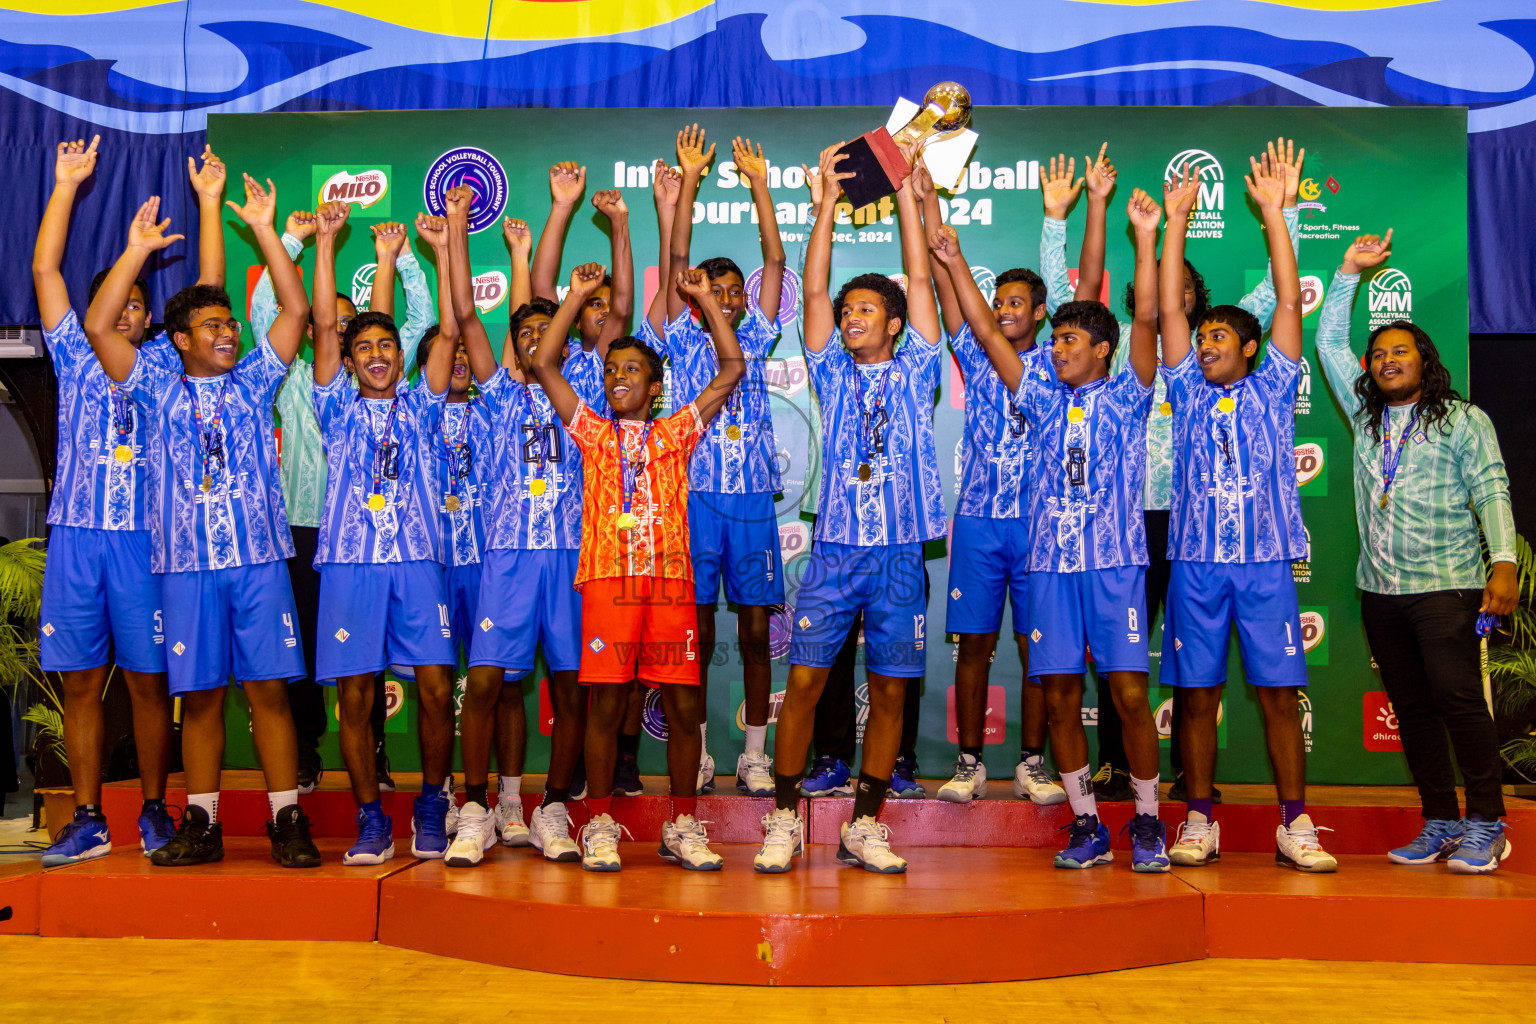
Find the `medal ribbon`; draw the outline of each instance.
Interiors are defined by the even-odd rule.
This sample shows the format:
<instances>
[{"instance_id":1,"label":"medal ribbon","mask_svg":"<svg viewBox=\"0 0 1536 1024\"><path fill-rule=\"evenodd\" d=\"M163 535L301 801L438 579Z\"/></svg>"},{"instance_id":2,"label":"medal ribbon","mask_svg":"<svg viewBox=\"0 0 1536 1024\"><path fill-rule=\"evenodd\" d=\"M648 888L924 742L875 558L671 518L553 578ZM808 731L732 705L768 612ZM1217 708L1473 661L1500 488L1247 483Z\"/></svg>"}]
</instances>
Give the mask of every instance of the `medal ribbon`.
<instances>
[{"instance_id":1,"label":"medal ribbon","mask_svg":"<svg viewBox=\"0 0 1536 1024\"><path fill-rule=\"evenodd\" d=\"M647 420L641 437L638 459L633 461L625 457L622 422L616 418L613 422L621 469L622 495L622 512L627 515L631 513L632 499L640 470L647 462L646 449L655 421Z\"/></svg>"},{"instance_id":2,"label":"medal ribbon","mask_svg":"<svg viewBox=\"0 0 1536 1024\"><path fill-rule=\"evenodd\" d=\"M203 421L196 389L183 372L182 381L191 403L203 474L202 488L205 492L211 489L210 455L216 436L222 446L221 423L228 392L229 378L227 374L223 377L210 428L205 434L203 430Z\"/></svg>"},{"instance_id":3,"label":"medal ribbon","mask_svg":"<svg viewBox=\"0 0 1536 1024\"><path fill-rule=\"evenodd\" d=\"M535 426L535 434L534 443L538 456L536 478L543 479L549 455L547 444L546 424L540 418L537 404L533 401L532 385L526 385L522 391L522 395L527 405L529 418Z\"/></svg>"},{"instance_id":4,"label":"medal ribbon","mask_svg":"<svg viewBox=\"0 0 1536 1024\"><path fill-rule=\"evenodd\" d=\"M458 482L469 474L469 454L466 442L467 433L472 411L468 403L466 403L456 436L451 435L445 430L442 436L447 453L449 468L449 481L448 496L457 498ZM445 411L445 426L447 419Z\"/></svg>"},{"instance_id":5,"label":"medal ribbon","mask_svg":"<svg viewBox=\"0 0 1536 1024\"><path fill-rule=\"evenodd\" d=\"M1221 395L1213 409L1213 415L1224 412L1228 418L1235 416L1247 379L1245 378L1234 385L1208 385L1220 391ZM1224 461L1230 466L1234 463L1231 434L1228 428L1228 421L1218 417L1217 425L1221 438L1221 450ZM1232 410L1222 410L1219 403L1224 399L1232 401Z\"/></svg>"},{"instance_id":6,"label":"medal ribbon","mask_svg":"<svg viewBox=\"0 0 1536 1024\"><path fill-rule=\"evenodd\" d=\"M1383 486L1381 507L1385 509L1389 491L1394 482L1404 448L1408 440L1415 430L1420 417L1420 412L1417 408L1404 430L1395 448L1391 443L1390 416L1390 407L1385 407L1382 416L1382 441L1383 445L1382 462Z\"/></svg>"},{"instance_id":7,"label":"medal ribbon","mask_svg":"<svg viewBox=\"0 0 1536 1024\"><path fill-rule=\"evenodd\" d=\"M134 426L132 405L121 392L117 384L109 382L109 388L113 425L117 433L119 449L129 446L129 438Z\"/></svg>"},{"instance_id":8,"label":"medal ribbon","mask_svg":"<svg viewBox=\"0 0 1536 1024\"><path fill-rule=\"evenodd\" d=\"M399 399L397 395L391 402L390 410L386 420L384 433L382 439L374 439L372 433L372 419L370 414L369 421L369 438L375 445L372 463L372 488L371 495L383 495L382 480L386 455L391 443L397 416ZM359 395L357 401L366 401Z\"/></svg>"},{"instance_id":9,"label":"medal ribbon","mask_svg":"<svg viewBox=\"0 0 1536 1024\"><path fill-rule=\"evenodd\" d=\"M874 433L879 413L885 410L887 387L895 365L893 360L880 375L877 389L874 395L873 408L869 408L866 397L867 393L864 386L865 373L856 365L854 368L856 398L861 418L861 428L859 434L859 456L862 465L869 465L875 445Z\"/></svg>"}]
</instances>

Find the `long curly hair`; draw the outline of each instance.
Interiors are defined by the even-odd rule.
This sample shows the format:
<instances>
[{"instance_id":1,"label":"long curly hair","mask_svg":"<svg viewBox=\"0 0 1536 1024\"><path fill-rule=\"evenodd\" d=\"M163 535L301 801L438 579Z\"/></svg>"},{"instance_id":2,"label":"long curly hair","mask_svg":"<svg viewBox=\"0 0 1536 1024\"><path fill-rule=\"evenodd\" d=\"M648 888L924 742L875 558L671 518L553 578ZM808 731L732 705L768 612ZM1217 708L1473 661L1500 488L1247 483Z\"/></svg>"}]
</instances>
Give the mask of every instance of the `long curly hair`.
<instances>
[{"instance_id":1,"label":"long curly hair","mask_svg":"<svg viewBox=\"0 0 1536 1024\"><path fill-rule=\"evenodd\" d=\"M1369 371L1370 354L1379 336L1389 330L1405 330L1414 338L1422 363L1419 409L1419 424L1423 430L1438 429L1443 436L1451 430L1450 415L1455 405L1466 401L1452 385L1450 373L1444 365L1432 340L1423 329L1406 320L1396 320L1373 329L1366 345L1365 366L1354 385L1354 391L1361 404L1360 416L1374 441L1379 442L1381 417L1388 400Z\"/></svg>"}]
</instances>

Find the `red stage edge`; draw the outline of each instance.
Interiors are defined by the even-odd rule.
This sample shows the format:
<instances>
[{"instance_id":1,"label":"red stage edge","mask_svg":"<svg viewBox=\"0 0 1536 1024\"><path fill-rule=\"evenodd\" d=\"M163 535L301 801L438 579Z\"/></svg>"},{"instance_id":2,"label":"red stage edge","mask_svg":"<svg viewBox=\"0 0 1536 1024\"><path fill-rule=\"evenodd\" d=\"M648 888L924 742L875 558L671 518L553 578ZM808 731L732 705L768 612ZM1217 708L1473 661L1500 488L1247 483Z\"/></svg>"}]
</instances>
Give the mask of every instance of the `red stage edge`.
<instances>
[{"instance_id":1,"label":"red stage edge","mask_svg":"<svg viewBox=\"0 0 1536 1024\"><path fill-rule=\"evenodd\" d=\"M39 926L41 879L44 872L39 862L30 858L23 862L7 863L0 867L0 935L37 934Z\"/></svg>"}]
</instances>

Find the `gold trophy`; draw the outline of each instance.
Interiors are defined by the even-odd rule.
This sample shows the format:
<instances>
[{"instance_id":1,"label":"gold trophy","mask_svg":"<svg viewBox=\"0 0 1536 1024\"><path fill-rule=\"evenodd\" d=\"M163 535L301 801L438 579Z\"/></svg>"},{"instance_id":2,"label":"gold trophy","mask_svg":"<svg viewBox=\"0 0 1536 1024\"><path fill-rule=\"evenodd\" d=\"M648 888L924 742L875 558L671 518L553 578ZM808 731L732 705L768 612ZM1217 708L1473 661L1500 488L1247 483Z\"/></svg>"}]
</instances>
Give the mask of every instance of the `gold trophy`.
<instances>
[{"instance_id":1,"label":"gold trophy","mask_svg":"<svg viewBox=\"0 0 1536 1024\"><path fill-rule=\"evenodd\" d=\"M911 119L893 135L884 127L868 132L838 150L848 156L838 166L838 171L851 171L855 176L842 182L844 194L856 208L875 202L897 190L911 171L911 165L901 149L902 145L922 144L931 137L964 129L970 123L971 97L964 87L954 82L941 82L925 93L923 105Z\"/></svg>"}]
</instances>

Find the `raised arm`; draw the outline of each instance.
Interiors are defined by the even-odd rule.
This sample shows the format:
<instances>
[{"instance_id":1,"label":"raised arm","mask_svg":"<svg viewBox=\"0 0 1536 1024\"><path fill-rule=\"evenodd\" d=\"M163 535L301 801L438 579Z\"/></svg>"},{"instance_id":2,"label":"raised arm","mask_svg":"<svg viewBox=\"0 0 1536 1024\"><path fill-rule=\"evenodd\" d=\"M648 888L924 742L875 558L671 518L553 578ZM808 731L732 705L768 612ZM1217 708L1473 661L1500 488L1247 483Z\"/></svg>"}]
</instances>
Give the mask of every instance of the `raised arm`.
<instances>
[{"instance_id":1,"label":"raised arm","mask_svg":"<svg viewBox=\"0 0 1536 1024\"><path fill-rule=\"evenodd\" d=\"M653 194L656 206L659 243L658 271L658 286L647 313L647 318L657 337L663 336L667 317L669 287L668 280L672 228L681 187L681 173L659 158L653 167Z\"/></svg>"},{"instance_id":2,"label":"raised arm","mask_svg":"<svg viewBox=\"0 0 1536 1024\"><path fill-rule=\"evenodd\" d=\"M1097 301L1102 291L1106 238L1107 204L1116 182L1117 171L1106 155L1108 144L1104 142L1096 159L1085 156L1085 185L1088 193L1087 220L1079 261L1078 278L1074 298L1080 301Z\"/></svg>"},{"instance_id":3,"label":"raised arm","mask_svg":"<svg viewBox=\"0 0 1536 1024\"><path fill-rule=\"evenodd\" d=\"M847 155L836 152L846 143L840 142L823 150L820 156L818 175L821 182L821 193L816 220L809 239L802 281L804 296L803 323L803 344L809 352L820 352L830 340L832 332L838 321L829 292L831 253L838 199L841 194L841 182L853 176L852 172L837 171L837 166Z\"/></svg>"},{"instance_id":4,"label":"raised arm","mask_svg":"<svg viewBox=\"0 0 1536 1024\"><path fill-rule=\"evenodd\" d=\"M371 226L376 258L376 265L368 307L368 311L394 316L395 297L396 263L408 238L408 233L404 225L398 222L384 222Z\"/></svg>"},{"instance_id":5,"label":"raised arm","mask_svg":"<svg viewBox=\"0 0 1536 1024\"><path fill-rule=\"evenodd\" d=\"M267 335L279 311L268 272L264 266L250 295L249 316L253 335L259 338ZM285 251L296 263L302 254L304 241L315 234L316 226L314 214L309 211L292 211L287 218L282 239Z\"/></svg>"},{"instance_id":6,"label":"raised arm","mask_svg":"<svg viewBox=\"0 0 1536 1024\"><path fill-rule=\"evenodd\" d=\"M503 222L504 237L508 246L511 264L509 310L514 311L531 300L529 261L532 246L531 229L524 220L507 217ZM521 381L524 375L517 362L515 346L509 323L501 355L501 365L507 369L514 379ZM472 287L467 280L459 285L472 307ZM461 330L464 330L465 317L461 316ZM455 306L457 311L459 298L455 295ZM470 337L466 331L466 340Z\"/></svg>"},{"instance_id":7,"label":"raised arm","mask_svg":"<svg viewBox=\"0 0 1536 1024\"><path fill-rule=\"evenodd\" d=\"M1296 205L1305 150L1296 151L1293 140L1282 138L1267 144L1271 166L1283 168L1286 191L1283 212L1292 247L1299 254L1299 219ZM1270 328L1275 308L1273 268L1266 263L1265 275L1254 288L1237 301L1237 305L1255 316L1259 321L1262 330L1267 332Z\"/></svg>"},{"instance_id":8,"label":"raised arm","mask_svg":"<svg viewBox=\"0 0 1536 1024\"><path fill-rule=\"evenodd\" d=\"M551 200L551 210L540 237L531 270L533 295L554 301L558 298L556 286L566 235L576 207L580 203L585 187L586 168L571 161L561 161L549 168L549 181Z\"/></svg>"},{"instance_id":9,"label":"raised arm","mask_svg":"<svg viewBox=\"0 0 1536 1024\"><path fill-rule=\"evenodd\" d=\"M93 173L97 158L100 135L95 135L87 146L83 140L59 143L56 148L54 189L44 212L35 245L32 273L44 330L53 331L70 312L71 304L60 268L67 241L74 202L79 188Z\"/></svg>"},{"instance_id":10,"label":"raised arm","mask_svg":"<svg viewBox=\"0 0 1536 1024\"><path fill-rule=\"evenodd\" d=\"M733 142L733 157L737 170L748 180L758 222L763 263L758 304L768 322L775 322L778 316L786 258L768 182L768 163L759 143L754 153L752 140L738 137Z\"/></svg>"},{"instance_id":11,"label":"raised arm","mask_svg":"<svg viewBox=\"0 0 1536 1024\"><path fill-rule=\"evenodd\" d=\"M599 358L605 357L610 343L627 334L634 307L634 270L629 225L629 212L621 192L616 190L600 190L593 196L593 204L609 221L610 231L612 279L609 308L596 348Z\"/></svg>"},{"instance_id":12,"label":"raised arm","mask_svg":"<svg viewBox=\"0 0 1536 1024\"><path fill-rule=\"evenodd\" d=\"M137 349L127 336L117 330L118 320L130 297L132 289L150 255L183 238L181 234L165 235L171 220L157 221L161 197L154 195L139 208L129 228L127 247L107 275L87 311L84 330L103 369L112 380L121 383L131 374L137 358Z\"/></svg>"},{"instance_id":13,"label":"raised arm","mask_svg":"<svg viewBox=\"0 0 1536 1024\"><path fill-rule=\"evenodd\" d=\"M705 131L695 124L679 131L676 142L676 149L682 176L676 215L673 221L667 266L659 268L660 280L667 285L667 321L675 319L684 309L684 301L672 286L677 273L691 267L690 256L694 203L701 179L714 157L715 147L712 143L705 149Z\"/></svg>"},{"instance_id":14,"label":"raised arm","mask_svg":"<svg viewBox=\"0 0 1536 1024\"><path fill-rule=\"evenodd\" d=\"M1245 181L1250 193L1259 205L1263 219L1276 295L1276 310L1271 331L1271 342L1294 363L1302 359L1302 307L1298 266L1282 211L1285 192L1284 169L1271 163L1267 153L1260 159L1250 158L1251 170Z\"/></svg>"},{"instance_id":15,"label":"raised arm","mask_svg":"<svg viewBox=\"0 0 1536 1024\"><path fill-rule=\"evenodd\" d=\"M966 321L949 270L929 249L930 274L933 280L944 330L951 338L959 332ZM916 191L923 222L925 238L930 239L943 221L941 205L929 171L921 158L914 167L911 180Z\"/></svg>"},{"instance_id":16,"label":"raised arm","mask_svg":"<svg viewBox=\"0 0 1536 1024\"><path fill-rule=\"evenodd\" d=\"M197 283L224 287L226 282L225 246L221 219L227 174L225 166L213 152L206 144L200 169L193 158L188 156L187 165L190 181L198 197L199 209L199 277Z\"/></svg>"},{"instance_id":17,"label":"raised arm","mask_svg":"<svg viewBox=\"0 0 1536 1024\"><path fill-rule=\"evenodd\" d=\"M1168 216L1159 268L1159 320L1164 365L1171 367L1179 364L1190 349L1191 330L1185 310L1184 257L1188 217L1197 199L1199 178L1187 163L1181 170L1181 176L1175 181L1164 183L1163 203Z\"/></svg>"},{"instance_id":18,"label":"raised arm","mask_svg":"<svg viewBox=\"0 0 1536 1024\"><path fill-rule=\"evenodd\" d=\"M561 351L564 346L557 343L541 344L534 351L532 371L554 410L568 427L573 422L582 401L561 372ZM567 294L544 333L544 337L553 341L566 337L585 303L600 286L605 272L601 264L589 263L578 266L573 270Z\"/></svg>"},{"instance_id":19,"label":"raised arm","mask_svg":"<svg viewBox=\"0 0 1536 1024\"><path fill-rule=\"evenodd\" d=\"M473 194L466 186L460 186L448 191L445 197L447 236L447 259L440 258L438 271L439 339L446 337L449 320L454 320L455 336L463 338L470 369L479 383L484 384L497 372L497 363L491 349L489 339L474 302L468 248L468 220Z\"/></svg>"},{"instance_id":20,"label":"raised arm","mask_svg":"<svg viewBox=\"0 0 1536 1024\"><path fill-rule=\"evenodd\" d=\"M710 422L724 405L728 397L744 374L745 364L742 351L730 322L719 308L719 303L710 301L710 283L704 271L695 268L678 273L674 283L677 289L688 295L703 313L715 348L719 369L714 377L695 400L700 420L705 423Z\"/></svg>"},{"instance_id":21,"label":"raised arm","mask_svg":"<svg viewBox=\"0 0 1536 1024\"><path fill-rule=\"evenodd\" d=\"M1157 369L1157 341L1159 328L1157 238L1162 211L1157 202L1142 189L1135 189L1126 210L1135 232L1135 262L1133 284L1135 299L1135 311L1129 343L1129 361L1142 383L1149 386L1153 383Z\"/></svg>"},{"instance_id":22,"label":"raised arm","mask_svg":"<svg viewBox=\"0 0 1536 1024\"><path fill-rule=\"evenodd\" d=\"M265 189L247 173L244 177L246 204L238 207L232 200L226 203L252 231L258 242L276 293L280 311L268 334L268 342L284 364L291 364L304 338L310 307L301 277L274 227L277 192L275 185L269 178Z\"/></svg>"},{"instance_id":23,"label":"raised arm","mask_svg":"<svg viewBox=\"0 0 1536 1024\"><path fill-rule=\"evenodd\" d=\"M916 197L909 177L897 193L897 209L900 228L904 271L907 277L907 290L908 324L928 343L938 345L942 339L939 312L934 296L932 272Z\"/></svg>"},{"instance_id":24,"label":"raised arm","mask_svg":"<svg viewBox=\"0 0 1536 1024\"><path fill-rule=\"evenodd\" d=\"M432 248L438 271L438 304L440 320L440 333L437 343L432 345L426 364L422 366L422 377L431 393L437 396L446 393L449 387L458 338L458 326L453 314L450 268L450 257L448 249L449 230L446 218L419 213L414 223L418 238Z\"/></svg>"},{"instance_id":25,"label":"raised arm","mask_svg":"<svg viewBox=\"0 0 1536 1024\"><path fill-rule=\"evenodd\" d=\"M335 253L338 234L349 218L351 207L347 202L333 201L322 204L316 211L316 241L314 291L312 313L314 359L313 368L315 383L322 387L329 385L342 368L341 344L338 329Z\"/></svg>"},{"instance_id":26,"label":"raised arm","mask_svg":"<svg viewBox=\"0 0 1536 1024\"><path fill-rule=\"evenodd\" d=\"M939 225L931 231L929 244L937 260L942 263L953 283L958 302L973 335L991 362L1010 394L1018 390L1023 374L1023 364L1017 353L998 328L990 307L971 274L965 256L961 251L956 230L949 225Z\"/></svg>"},{"instance_id":27,"label":"raised arm","mask_svg":"<svg viewBox=\"0 0 1536 1024\"><path fill-rule=\"evenodd\" d=\"M1392 233L1390 227L1384 237L1368 234L1360 235L1351 243L1319 309L1314 342L1325 380L1345 414L1352 430L1359 426L1355 418L1361 404L1353 389L1361 371L1360 359L1350 346L1352 306L1362 271L1381 265L1389 257Z\"/></svg>"}]
</instances>

